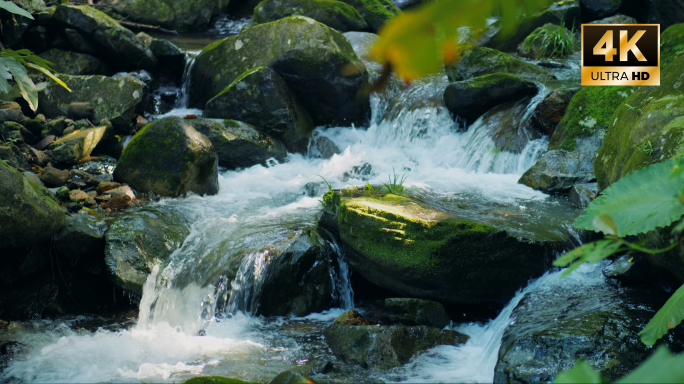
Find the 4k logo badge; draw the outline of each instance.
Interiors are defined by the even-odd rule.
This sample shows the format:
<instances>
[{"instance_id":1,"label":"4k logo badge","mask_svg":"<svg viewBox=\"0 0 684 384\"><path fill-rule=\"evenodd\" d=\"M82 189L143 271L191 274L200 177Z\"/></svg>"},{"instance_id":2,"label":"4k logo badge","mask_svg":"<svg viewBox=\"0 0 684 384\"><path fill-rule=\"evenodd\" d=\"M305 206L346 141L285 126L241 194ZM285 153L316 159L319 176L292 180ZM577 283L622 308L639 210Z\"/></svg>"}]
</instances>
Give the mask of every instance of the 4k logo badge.
<instances>
[{"instance_id":1,"label":"4k logo badge","mask_svg":"<svg viewBox=\"0 0 684 384\"><path fill-rule=\"evenodd\" d=\"M582 47L581 52L582 58L581 85L619 85L642 86L655 86L660 85L660 24L582 24Z\"/></svg>"}]
</instances>

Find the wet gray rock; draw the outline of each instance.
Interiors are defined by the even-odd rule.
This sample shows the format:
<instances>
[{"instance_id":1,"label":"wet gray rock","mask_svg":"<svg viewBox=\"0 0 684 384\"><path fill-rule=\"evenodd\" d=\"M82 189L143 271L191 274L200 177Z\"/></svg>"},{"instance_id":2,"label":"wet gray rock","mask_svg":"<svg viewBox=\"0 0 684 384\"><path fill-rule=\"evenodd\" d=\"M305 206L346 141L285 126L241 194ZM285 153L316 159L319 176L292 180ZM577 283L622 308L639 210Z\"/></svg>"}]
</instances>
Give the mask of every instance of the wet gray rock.
<instances>
[{"instance_id":1,"label":"wet gray rock","mask_svg":"<svg viewBox=\"0 0 684 384\"><path fill-rule=\"evenodd\" d=\"M472 122L490 109L500 104L521 99L527 96L534 96L538 91L535 84L513 75L502 73L495 73L453 83L447 86L444 95L444 101L448 109L454 116L458 116Z\"/></svg>"},{"instance_id":2,"label":"wet gray rock","mask_svg":"<svg viewBox=\"0 0 684 384\"><path fill-rule=\"evenodd\" d=\"M389 298L385 300L385 308L397 315L396 319L403 324L409 326L424 325L441 329L449 325L450 320L443 306L439 303L435 301L411 298Z\"/></svg>"},{"instance_id":3,"label":"wet gray rock","mask_svg":"<svg viewBox=\"0 0 684 384\"><path fill-rule=\"evenodd\" d=\"M529 186L534 189L542 191L546 193L566 193L575 185L589 182L595 180L593 168L593 156L574 151L567 151L562 150L551 150L545 153L542 157L533 167L526 171L520 179L519 183Z\"/></svg>"},{"instance_id":4,"label":"wet gray rock","mask_svg":"<svg viewBox=\"0 0 684 384\"><path fill-rule=\"evenodd\" d=\"M75 215L67 215L65 227L60 230L54 237L54 246L59 255L70 259L89 258L103 258L105 245L105 233L107 229L107 225L103 218L95 215L87 214L77 214Z\"/></svg>"},{"instance_id":5,"label":"wet gray rock","mask_svg":"<svg viewBox=\"0 0 684 384\"><path fill-rule=\"evenodd\" d=\"M579 90L579 88L571 88L569 89L559 89L551 91L536 107L530 120L530 125L542 133L548 135L552 135L556 127L560 122L564 116L571 99Z\"/></svg>"},{"instance_id":6,"label":"wet gray rock","mask_svg":"<svg viewBox=\"0 0 684 384\"><path fill-rule=\"evenodd\" d=\"M147 277L154 265L160 263L181 246L186 236L190 233L189 226L181 214L170 209L147 207L140 209L126 210L115 218L111 223L105 237L105 262L110 274L110 278L117 287L140 296Z\"/></svg>"},{"instance_id":7,"label":"wet gray rock","mask_svg":"<svg viewBox=\"0 0 684 384\"><path fill-rule=\"evenodd\" d=\"M100 54L107 56L112 60L124 66L135 68L154 68L157 64L157 59L153 54L133 32L121 26L118 22L99 10L86 5L77 5L63 4L58 6L53 18L66 26L74 29L88 37Z\"/></svg>"},{"instance_id":8,"label":"wet gray rock","mask_svg":"<svg viewBox=\"0 0 684 384\"><path fill-rule=\"evenodd\" d=\"M513 311L511 316L513 320L504 332L494 379L494 383L528 383L551 382L558 373L572 368L580 359L588 363L611 381L623 376L652 354L653 348L642 343L638 334L667 299L667 295L653 288L623 288L604 283L563 287L556 287L527 293ZM678 326L657 343L666 345L676 352L684 348L684 330Z\"/></svg>"},{"instance_id":9,"label":"wet gray rock","mask_svg":"<svg viewBox=\"0 0 684 384\"><path fill-rule=\"evenodd\" d=\"M337 154L341 153L340 149L332 140L325 136L324 136L317 132L314 132L310 141L308 151L308 155L311 157L328 159Z\"/></svg>"},{"instance_id":10,"label":"wet gray rock","mask_svg":"<svg viewBox=\"0 0 684 384\"><path fill-rule=\"evenodd\" d=\"M361 325L357 326L347 325L333 325L324 332L325 337L329 347L338 358L348 363L359 365L364 368L374 368L380 370L385 370L405 364L419 352L441 345L463 345L469 337L458 332L449 330L443 331L436 328L424 326L381 326Z\"/></svg>"},{"instance_id":11,"label":"wet gray rock","mask_svg":"<svg viewBox=\"0 0 684 384\"><path fill-rule=\"evenodd\" d=\"M250 125L239 121L211 119L193 119L188 121L197 131L205 135L210 140L216 151L220 166L230 169L245 167L250 167L257 164L265 165L269 159L274 158L282 163L287 156L287 151L281 143L272 137Z\"/></svg>"},{"instance_id":12,"label":"wet gray rock","mask_svg":"<svg viewBox=\"0 0 684 384\"><path fill-rule=\"evenodd\" d=\"M573 186L570 190L568 197L570 202L578 208L581 209L586 209L589 203L594 200L597 196L599 191L598 188L598 183L588 183L586 184L578 184Z\"/></svg>"},{"instance_id":13,"label":"wet gray rock","mask_svg":"<svg viewBox=\"0 0 684 384\"><path fill-rule=\"evenodd\" d=\"M247 71L219 94L207 102L204 117L225 118L241 121L254 125L284 144L288 151L292 152L305 153L314 124L306 111L278 73L267 67L259 67Z\"/></svg>"},{"instance_id":14,"label":"wet gray rock","mask_svg":"<svg viewBox=\"0 0 684 384\"><path fill-rule=\"evenodd\" d=\"M506 73L514 75L527 80L538 81L552 80L556 77L545 69L530 63L521 60L506 53L489 48L473 46L466 46L461 49L459 63L446 66L446 73L450 81L461 81L489 74L498 73Z\"/></svg>"},{"instance_id":15,"label":"wet gray rock","mask_svg":"<svg viewBox=\"0 0 684 384\"><path fill-rule=\"evenodd\" d=\"M30 182L18 171L0 160L0 248L18 248L40 243L48 239L65 225L64 213L48 191L39 185Z\"/></svg>"}]
</instances>

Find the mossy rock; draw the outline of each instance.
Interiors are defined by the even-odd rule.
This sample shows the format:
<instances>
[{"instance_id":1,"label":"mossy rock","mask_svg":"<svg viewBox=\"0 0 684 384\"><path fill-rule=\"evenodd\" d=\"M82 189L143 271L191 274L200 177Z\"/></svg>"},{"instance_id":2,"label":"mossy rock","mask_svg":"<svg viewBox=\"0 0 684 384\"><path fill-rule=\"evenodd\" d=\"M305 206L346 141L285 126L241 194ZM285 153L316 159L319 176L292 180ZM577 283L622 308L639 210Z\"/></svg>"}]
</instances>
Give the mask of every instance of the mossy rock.
<instances>
[{"instance_id":1,"label":"mossy rock","mask_svg":"<svg viewBox=\"0 0 684 384\"><path fill-rule=\"evenodd\" d=\"M121 155L114 173L114 178L118 181L127 183L136 190L146 192L151 191L158 195L174 197L192 192L202 195L207 194L212 195L218 193L218 159L208 138L196 130L181 117L169 117L147 124L128 144Z\"/></svg>"},{"instance_id":2,"label":"mossy rock","mask_svg":"<svg viewBox=\"0 0 684 384\"><path fill-rule=\"evenodd\" d=\"M67 115L68 106L73 102L88 102L94 109L94 121L98 122L104 119L108 119L119 133L128 133L130 129L134 111L143 98L144 87L143 83L130 77L115 78L103 76L82 76L60 75L60 79L68 85L72 92L68 91L58 84L51 82L44 90L39 92L39 107L38 111L50 119Z\"/></svg>"},{"instance_id":3,"label":"mossy rock","mask_svg":"<svg viewBox=\"0 0 684 384\"><path fill-rule=\"evenodd\" d=\"M157 63L157 59L150 50L133 32L123 27L115 20L106 14L88 5L81 5L61 4L55 12L54 19L67 26L75 29L89 38L95 46L99 53L124 66L131 68L154 68Z\"/></svg>"},{"instance_id":4,"label":"mossy rock","mask_svg":"<svg viewBox=\"0 0 684 384\"><path fill-rule=\"evenodd\" d=\"M519 23L512 33L504 33L504 31L497 31L485 44L486 47L493 48L505 52L511 52L515 51L518 45L535 29L548 23L560 25L562 20L567 27L574 25L578 28L581 24L581 12L580 5L578 0L564 0L553 2L548 8L533 15L523 14L519 15Z\"/></svg>"},{"instance_id":5,"label":"mossy rock","mask_svg":"<svg viewBox=\"0 0 684 384\"><path fill-rule=\"evenodd\" d=\"M363 64L342 34L310 18L299 16L293 16L273 22L258 25L244 30L240 33L209 45L198 56L193 67L190 100L192 106L203 108L208 100L217 95L247 71L257 67L267 66L279 73L309 114L316 125L361 125L368 121L370 109L369 98L361 92L368 84L368 74ZM359 69L352 75L344 76L341 70L353 67Z\"/></svg>"},{"instance_id":6,"label":"mossy rock","mask_svg":"<svg viewBox=\"0 0 684 384\"><path fill-rule=\"evenodd\" d=\"M39 55L42 58L52 63L51 67L57 72L72 75L109 75L113 74L112 68L105 62L91 55L57 49L53 48Z\"/></svg>"},{"instance_id":7,"label":"mossy rock","mask_svg":"<svg viewBox=\"0 0 684 384\"><path fill-rule=\"evenodd\" d=\"M283 78L273 70L267 67L257 67L244 73L219 94L207 102L204 117L225 118L242 121L258 127L284 144L288 151L295 153L306 153L309 141L314 125L305 109L287 86Z\"/></svg>"},{"instance_id":8,"label":"mossy rock","mask_svg":"<svg viewBox=\"0 0 684 384\"><path fill-rule=\"evenodd\" d=\"M532 278L541 275L550 266L552 250L557 244L539 239L526 239L513 237L506 231L494 226L451 215L409 198L390 194L384 195L367 192L370 196L361 192L355 193L345 191L345 195L335 194L334 203L328 209L335 214L324 216L320 224L338 233L342 241L348 248L347 261L352 269L375 284L400 296L422 298L455 304L478 303L505 303Z\"/></svg>"},{"instance_id":9,"label":"mossy rock","mask_svg":"<svg viewBox=\"0 0 684 384\"><path fill-rule=\"evenodd\" d=\"M279 141L250 125L239 121L211 119L192 119L187 122L199 132L205 135L210 140L216 151L220 166L230 169L249 167L258 164L266 165L268 159L274 158L279 161L284 161L287 156L287 150Z\"/></svg>"},{"instance_id":10,"label":"mossy rock","mask_svg":"<svg viewBox=\"0 0 684 384\"><path fill-rule=\"evenodd\" d=\"M377 33L384 24L400 12L399 8L390 0L339 0L355 8L367 23L368 27L371 32Z\"/></svg>"},{"instance_id":11,"label":"mossy rock","mask_svg":"<svg viewBox=\"0 0 684 384\"><path fill-rule=\"evenodd\" d=\"M21 173L0 159L0 248L17 248L37 244L50 238L65 225L65 215L57 203L46 189L36 184L29 182Z\"/></svg>"},{"instance_id":12,"label":"mossy rock","mask_svg":"<svg viewBox=\"0 0 684 384\"><path fill-rule=\"evenodd\" d=\"M385 301L385 308L397 315L396 319L403 324L409 326L424 325L441 329L450 324L450 320L444 307L439 303L435 301L411 298L387 298Z\"/></svg>"},{"instance_id":13,"label":"mossy rock","mask_svg":"<svg viewBox=\"0 0 684 384\"><path fill-rule=\"evenodd\" d=\"M631 91L630 87L598 86L583 88L573 96L562 119L555 129L549 143L549 149L535 165L524 173L519 182L532 188L547 193L566 193L575 185L589 182L595 180L594 161L597 150L602 144L608 132L612 129L613 115L616 108L624 103Z\"/></svg>"},{"instance_id":14,"label":"mossy rock","mask_svg":"<svg viewBox=\"0 0 684 384\"><path fill-rule=\"evenodd\" d=\"M264 0L255 7L253 18L254 23L260 24L278 20L287 17L297 15L309 17L341 32L354 31L363 31L368 29L368 25L356 9L342 2L334 0Z\"/></svg>"},{"instance_id":15,"label":"mossy rock","mask_svg":"<svg viewBox=\"0 0 684 384\"><path fill-rule=\"evenodd\" d=\"M142 296L143 287L154 265L162 262L181 246L186 237L190 233L189 224L185 220L182 214L173 210L169 207L147 207L140 209L127 210L115 217L105 235L105 260L111 279L116 286L126 291Z\"/></svg>"},{"instance_id":16,"label":"mossy rock","mask_svg":"<svg viewBox=\"0 0 684 384\"><path fill-rule=\"evenodd\" d=\"M529 383L552 382L557 374L574 367L578 360L584 360L611 382L625 375L636 367L653 353L654 347L643 345L638 334L667 299L667 293L642 286L632 287L620 287L602 282L598 284L570 283L559 286L546 287L526 294L512 312L511 318L516 320L508 325L503 335L494 377L494 383ZM684 328L678 326L657 344L666 345L674 351L681 351L684 346Z\"/></svg>"},{"instance_id":17,"label":"mossy rock","mask_svg":"<svg viewBox=\"0 0 684 384\"><path fill-rule=\"evenodd\" d=\"M129 21L157 26L182 32L197 31L204 31L210 23L212 17L220 15L228 6L229 0L121 0L111 5L111 11L124 17Z\"/></svg>"},{"instance_id":18,"label":"mossy rock","mask_svg":"<svg viewBox=\"0 0 684 384\"><path fill-rule=\"evenodd\" d=\"M89 156L99 143L106 131L106 127L103 126L74 132L63 137L52 143L49 148L53 151L52 156L53 160L61 164L72 165L76 163L80 160Z\"/></svg>"},{"instance_id":19,"label":"mossy rock","mask_svg":"<svg viewBox=\"0 0 684 384\"><path fill-rule=\"evenodd\" d=\"M668 28L662 32L660 37L661 45L661 66L664 67L668 66L683 54L684 54L684 23L680 24L676 24Z\"/></svg>"},{"instance_id":20,"label":"mossy rock","mask_svg":"<svg viewBox=\"0 0 684 384\"><path fill-rule=\"evenodd\" d=\"M473 122L484 113L498 105L512 101L516 101L526 97L535 95L538 91L536 85L530 81L524 80L516 76L504 73L495 73L455 82L446 87L444 94L444 101L448 110L454 115L465 119L469 122Z\"/></svg>"},{"instance_id":21,"label":"mossy rock","mask_svg":"<svg viewBox=\"0 0 684 384\"><path fill-rule=\"evenodd\" d=\"M489 74L498 73L505 73L512 74L527 80L542 81L550 80L556 78L549 71L530 63L525 62L510 55L490 48L471 46L467 46L462 49L458 63L446 66L447 75L450 81L461 81Z\"/></svg>"},{"instance_id":22,"label":"mossy rock","mask_svg":"<svg viewBox=\"0 0 684 384\"><path fill-rule=\"evenodd\" d=\"M150 49L160 62L160 66L168 68L177 76L182 76L184 70L186 65L186 54L182 50L172 43L164 39L154 38L149 46Z\"/></svg>"},{"instance_id":23,"label":"mossy rock","mask_svg":"<svg viewBox=\"0 0 684 384\"><path fill-rule=\"evenodd\" d=\"M447 330L443 331L437 328L424 326L382 326L360 325L356 326L346 325L331 325L324 333L327 344L336 356L346 362L359 365L364 368L374 368L380 370L386 370L406 364L416 353L441 345L447 345L458 346L466 343L469 337L456 331Z\"/></svg>"},{"instance_id":24,"label":"mossy rock","mask_svg":"<svg viewBox=\"0 0 684 384\"><path fill-rule=\"evenodd\" d=\"M596 20L607 16L614 15L622 5L623 0L579 0L582 12L582 17L583 21Z\"/></svg>"}]
</instances>

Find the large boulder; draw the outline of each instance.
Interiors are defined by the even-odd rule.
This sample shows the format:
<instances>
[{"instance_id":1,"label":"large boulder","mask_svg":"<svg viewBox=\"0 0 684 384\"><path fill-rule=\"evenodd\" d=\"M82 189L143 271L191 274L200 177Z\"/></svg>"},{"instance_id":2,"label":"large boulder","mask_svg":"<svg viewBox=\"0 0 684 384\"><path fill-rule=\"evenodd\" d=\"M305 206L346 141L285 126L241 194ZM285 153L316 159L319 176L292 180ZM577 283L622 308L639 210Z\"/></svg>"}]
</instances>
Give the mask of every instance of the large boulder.
<instances>
[{"instance_id":1,"label":"large boulder","mask_svg":"<svg viewBox=\"0 0 684 384\"><path fill-rule=\"evenodd\" d=\"M72 75L111 75L113 72L107 63L91 55L57 49L53 48L39 55L42 58L52 63L52 68L57 72Z\"/></svg>"},{"instance_id":2,"label":"large boulder","mask_svg":"<svg viewBox=\"0 0 684 384\"><path fill-rule=\"evenodd\" d=\"M207 103L204 116L209 117L234 119L255 125L284 144L289 152L306 153L309 141L314 125L306 111L287 86L281 76L273 70L267 67L259 67L250 70L243 74L230 85Z\"/></svg>"},{"instance_id":3,"label":"large boulder","mask_svg":"<svg viewBox=\"0 0 684 384\"><path fill-rule=\"evenodd\" d=\"M390 194L382 195L370 192L345 191L344 195L336 193L320 224L337 233L347 249L346 258L351 268L371 282L398 295L428 299L454 304L503 304L512 298L516 291L531 279L544 273L550 265L554 251L563 248L565 240L544 234L525 231L525 235L518 237L511 231L480 222L446 213L409 198Z\"/></svg>"},{"instance_id":4,"label":"large boulder","mask_svg":"<svg viewBox=\"0 0 684 384\"><path fill-rule=\"evenodd\" d=\"M555 129L551 137L548 150L537 163L522 176L519 182L535 189L550 193L565 193L574 185L588 182L595 179L594 168L594 161L597 151L607 134L613 129L613 113L618 106L624 103L630 91L627 87L585 87L573 96L563 118Z\"/></svg>"},{"instance_id":5,"label":"large boulder","mask_svg":"<svg viewBox=\"0 0 684 384\"><path fill-rule=\"evenodd\" d=\"M54 161L66 165L72 165L76 163L80 160L89 157L92 152L99 143L106 131L106 127L102 126L81 131L76 131L61 138L52 143L49 148L52 150L52 157Z\"/></svg>"},{"instance_id":6,"label":"large boulder","mask_svg":"<svg viewBox=\"0 0 684 384\"><path fill-rule=\"evenodd\" d=\"M88 5L81 5L61 4L55 12L54 19L68 26L89 37L100 53L109 57L113 61L130 68L152 68L156 66L157 60L149 48L131 31L121 26L116 20Z\"/></svg>"},{"instance_id":7,"label":"large boulder","mask_svg":"<svg viewBox=\"0 0 684 384\"><path fill-rule=\"evenodd\" d=\"M260 24L278 20L290 16L297 15L309 17L341 32L354 31L362 31L369 28L366 22L356 9L342 2L334 0L265 0L258 4L254 11L253 19L254 23Z\"/></svg>"},{"instance_id":8,"label":"large boulder","mask_svg":"<svg viewBox=\"0 0 684 384\"><path fill-rule=\"evenodd\" d=\"M455 82L446 87L444 94L444 101L447 108L454 116L458 116L471 123L490 109L505 102L516 101L522 98L535 95L538 91L537 86L533 83L513 75L502 73L496 73L473 78L468 80Z\"/></svg>"},{"instance_id":9,"label":"large boulder","mask_svg":"<svg viewBox=\"0 0 684 384\"><path fill-rule=\"evenodd\" d=\"M620 8L622 4L622 0L579 0L582 13L582 18L583 22L604 18L604 17L614 15Z\"/></svg>"},{"instance_id":10,"label":"large boulder","mask_svg":"<svg viewBox=\"0 0 684 384\"><path fill-rule=\"evenodd\" d=\"M607 380L613 381L629 372L652 354L654 347L643 345L638 334L664 302L668 296L654 288L622 288L603 282L599 284L562 285L527 293L512 312L510 321L503 336L494 378L494 383L529 383L552 382L557 374L573 367L579 360L583 360L602 373ZM675 351L681 351L684 347L684 331L679 326L657 344L666 344Z\"/></svg>"},{"instance_id":11,"label":"large boulder","mask_svg":"<svg viewBox=\"0 0 684 384\"><path fill-rule=\"evenodd\" d=\"M174 197L192 192L212 195L218 193L218 159L208 138L196 130L181 117L170 117L148 124L127 144L114 171L114 178L118 181L127 183L134 189L145 192L151 191L158 195Z\"/></svg>"},{"instance_id":12,"label":"large boulder","mask_svg":"<svg viewBox=\"0 0 684 384\"><path fill-rule=\"evenodd\" d=\"M185 32L190 31L204 31L209 24L213 16L218 16L224 11L230 0L195 0L191 1L183 0L119 0L110 6L113 12L125 17L127 20L139 23L160 26L164 28Z\"/></svg>"},{"instance_id":13,"label":"large boulder","mask_svg":"<svg viewBox=\"0 0 684 384\"><path fill-rule=\"evenodd\" d=\"M450 81L461 81L488 74L497 73L505 73L512 74L527 80L539 81L550 80L555 78L549 71L530 63L525 62L510 55L493 49L483 47L471 46L467 46L461 50L459 61L455 64L446 66L446 72Z\"/></svg>"},{"instance_id":14,"label":"large boulder","mask_svg":"<svg viewBox=\"0 0 684 384\"><path fill-rule=\"evenodd\" d=\"M117 216L111 223L105 237L105 261L113 282L117 287L142 297L143 287L154 265L162 262L181 246L186 237L190 232L189 225L184 219L183 215L168 208L154 207L146 207L141 209L127 210Z\"/></svg>"},{"instance_id":15,"label":"large boulder","mask_svg":"<svg viewBox=\"0 0 684 384\"><path fill-rule=\"evenodd\" d=\"M456 331L447 330L443 331L437 328L424 326L411 326L333 325L324 332L327 344L336 356L346 362L359 365L364 368L374 368L380 370L385 370L406 364L413 356L422 351L441 345L450 345L454 346L465 344L469 337Z\"/></svg>"},{"instance_id":16,"label":"large boulder","mask_svg":"<svg viewBox=\"0 0 684 384\"><path fill-rule=\"evenodd\" d=\"M287 156L287 152L284 146L272 137L250 125L239 121L211 119L192 119L187 122L199 132L205 135L211 142L216 152L220 166L233 169L261 164L265 165L269 159L274 158L279 161L284 161Z\"/></svg>"},{"instance_id":17,"label":"large boulder","mask_svg":"<svg viewBox=\"0 0 684 384\"><path fill-rule=\"evenodd\" d=\"M65 225L65 215L59 206L52 198L46 189L36 184L29 182L21 173L0 160L0 248L17 248L37 244L48 239Z\"/></svg>"},{"instance_id":18,"label":"large boulder","mask_svg":"<svg viewBox=\"0 0 684 384\"><path fill-rule=\"evenodd\" d=\"M535 14L529 15L520 15L519 24L512 33L504 33L504 31L497 31L489 40L485 42L485 46L505 52L514 52L518 46L533 30L548 23L560 25L562 20L565 26L570 26L574 25L578 28L581 24L581 8L578 0L562 0L552 4L546 9Z\"/></svg>"},{"instance_id":19,"label":"large boulder","mask_svg":"<svg viewBox=\"0 0 684 384\"><path fill-rule=\"evenodd\" d=\"M72 92L70 92L54 82L48 85L39 95L39 112L43 114L48 118L55 118L59 116L66 116L69 105L74 102L87 102L94 108L94 122L98 122L104 119L108 119L119 133L128 133L136 106L143 100L144 83L130 77L115 78L103 76L82 76L60 75L60 79L68 85Z\"/></svg>"},{"instance_id":20,"label":"large boulder","mask_svg":"<svg viewBox=\"0 0 684 384\"><path fill-rule=\"evenodd\" d=\"M201 107L210 99L221 92L249 69L266 65L279 73L307 111L316 125L339 125L364 124L369 119L369 97L363 93L368 84L368 73L349 43L342 34L312 19L301 16L293 16L273 22L255 26L206 47L198 56L193 67L190 98L190 106Z\"/></svg>"}]
</instances>

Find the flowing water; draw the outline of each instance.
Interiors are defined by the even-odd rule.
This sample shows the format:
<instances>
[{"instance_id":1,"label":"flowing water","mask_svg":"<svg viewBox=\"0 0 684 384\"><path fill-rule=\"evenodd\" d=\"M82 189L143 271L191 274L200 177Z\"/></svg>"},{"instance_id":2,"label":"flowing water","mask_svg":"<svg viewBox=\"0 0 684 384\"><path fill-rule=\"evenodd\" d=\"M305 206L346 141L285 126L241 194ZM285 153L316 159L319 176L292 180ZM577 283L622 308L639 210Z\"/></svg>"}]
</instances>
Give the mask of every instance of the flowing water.
<instances>
[{"instance_id":1,"label":"flowing water","mask_svg":"<svg viewBox=\"0 0 684 384\"><path fill-rule=\"evenodd\" d=\"M545 94L525 102L523 108L513 106L499 117L483 117L464 131L441 105L428 102L409 108L412 99L428 100L421 92L440 93L440 78L421 89L403 93L397 104L405 104L398 113L386 115L388 103L375 96L372 101L373 119L370 128L341 127L317 130L317 134L330 138L342 151L328 160L291 153L283 164L275 161L241 170L220 172L220 193L214 196L161 200L157 205L186 213L193 226L182 247L150 275L145 286L137 322L131 320L92 329L99 320L83 316L54 320L40 320L12 323L10 330L0 336L0 341L18 341L24 348L1 374L3 379L27 382L179 382L198 375L220 375L265 383L283 370L298 369L321 381L372 382L398 381L491 382L502 335L513 308L525 292L560 284L569 287L582 283L600 283L602 278L595 268L580 269L571 278L560 280L556 272L541 277L515 296L498 317L485 324L456 324L454 328L472 337L466 345L459 347L439 347L422 354L406 366L384 373L338 363L325 344L320 332L345 310L354 306L348 270L337 245L331 242L338 258L329 272L336 286L332 294L340 307L302 318L266 318L253 316L264 273L269 266L267 249L316 224L321 208L322 176L336 188L386 182L389 174L405 174L409 191L450 212L492 221L522 235L542 233L570 240L575 236L568 226L576 212L564 202L516 183L523 172L533 165L547 147L547 139L528 137L519 152L498 149L495 137L504 122L517 134L524 129L531 110ZM238 263L236 277L229 282L222 277L225 264ZM334 360L337 369L329 375L316 375L315 368ZM181 105L169 114L201 113Z\"/></svg>"}]
</instances>

